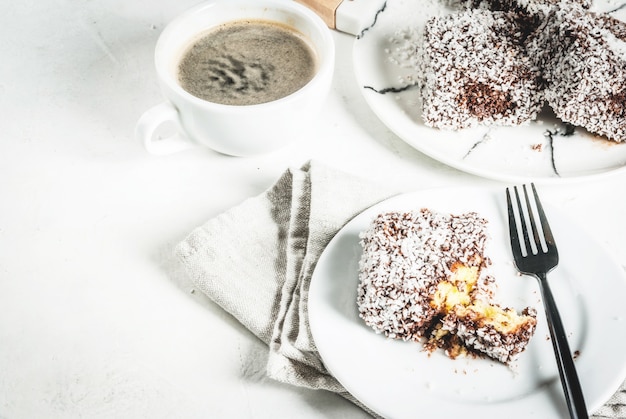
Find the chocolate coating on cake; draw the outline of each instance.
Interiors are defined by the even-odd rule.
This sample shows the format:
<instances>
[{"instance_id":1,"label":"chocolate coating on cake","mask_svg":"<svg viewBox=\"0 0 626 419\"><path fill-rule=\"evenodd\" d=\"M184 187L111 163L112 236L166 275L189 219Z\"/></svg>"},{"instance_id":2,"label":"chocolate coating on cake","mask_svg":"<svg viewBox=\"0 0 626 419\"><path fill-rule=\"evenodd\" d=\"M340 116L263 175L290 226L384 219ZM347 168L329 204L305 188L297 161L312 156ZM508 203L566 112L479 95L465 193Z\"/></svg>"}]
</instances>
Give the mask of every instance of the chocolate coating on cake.
<instances>
[{"instance_id":1,"label":"chocolate coating on cake","mask_svg":"<svg viewBox=\"0 0 626 419\"><path fill-rule=\"evenodd\" d=\"M533 67L522 46L523 36L514 13L468 10L461 12L431 18L425 26L422 66L423 80L422 84L423 118L427 126L448 129L459 129L472 127L479 124L518 125L535 119L542 107L542 98L537 84L539 73Z\"/></svg>"}]
</instances>

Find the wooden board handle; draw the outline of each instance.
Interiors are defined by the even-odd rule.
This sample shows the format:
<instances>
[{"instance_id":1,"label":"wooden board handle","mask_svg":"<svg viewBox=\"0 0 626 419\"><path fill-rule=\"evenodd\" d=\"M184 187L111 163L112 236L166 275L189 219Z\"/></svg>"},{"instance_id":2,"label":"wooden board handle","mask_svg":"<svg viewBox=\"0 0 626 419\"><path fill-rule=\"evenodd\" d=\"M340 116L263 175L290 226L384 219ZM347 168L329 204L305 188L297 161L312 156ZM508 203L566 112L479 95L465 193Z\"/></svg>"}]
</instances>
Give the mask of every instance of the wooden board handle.
<instances>
[{"instance_id":1,"label":"wooden board handle","mask_svg":"<svg viewBox=\"0 0 626 419\"><path fill-rule=\"evenodd\" d=\"M342 2L342 0L295 0L299 3L303 4L311 9L320 16L330 29L336 29L336 11L339 6Z\"/></svg>"}]
</instances>

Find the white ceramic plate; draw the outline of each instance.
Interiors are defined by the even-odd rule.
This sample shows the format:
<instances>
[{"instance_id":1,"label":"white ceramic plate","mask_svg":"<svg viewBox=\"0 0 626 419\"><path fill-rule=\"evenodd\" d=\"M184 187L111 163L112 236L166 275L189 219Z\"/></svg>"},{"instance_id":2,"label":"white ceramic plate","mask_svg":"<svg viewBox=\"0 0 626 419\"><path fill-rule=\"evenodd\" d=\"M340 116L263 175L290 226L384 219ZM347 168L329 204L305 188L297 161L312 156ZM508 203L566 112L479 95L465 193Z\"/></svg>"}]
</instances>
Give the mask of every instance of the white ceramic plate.
<instances>
[{"instance_id":1,"label":"white ceramic plate","mask_svg":"<svg viewBox=\"0 0 626 419\"><path fill-rule=\"evenodd\" d=\"M508 241L508 225L504 191L480 189L434 189L399 196L378 204L355 217L335 236L321 256L312 279L309 297L309 311L312 334L325 365L349 392L374 411L387 418L454 417L560 418L568 416L535 278L519 276L514 268ZM374 216L382 212L424 208L451 213L475 211L489 220L490 241L487 251L493 262L491 270L498 284L497 300L504 305L520 310L529 305L538 310L538 325L535 335L512 369L488 359L448 359L441 351L428 355L419 343L393 340L377 334L358 317L356 298L358 279L358 263L361 253L358 235L367 228ZM556 210L544 202L561 258L560 265L548 275L573 352L579 351L575 361L589 410L594 411L609 399L626 377L626 308L622 302L626 291L626 278L622 269L596 241Z\"/></svg>"},{"instance_id":2,"label":"white ceramic plate","mask_svg":"<svg viewBox=\"0 0 626 419\"><path fill-rule=\"evenodd\" d=\"M514 182L556 183L584 178L601 176L624 170L626 165L626 143L619 144L601 139L578 127L570 136L561 122L546 114L530 125L518 127L482 127L451 132L426 127L421 119L419 89L409 87L415 79L414 70L397 64L402 62L398 48L403 43L398 43L399 34L419 29L430 15L445 13L441 0L388 0L385 8L373 19L374 24L357 38L354 48L354 68L357 80L370 107L388 128L410 145L432 158L463 171L489 178ZM609 11L616 7L616 2L607 0L596 0L595 10ZM626 7L611 15L626 21Z\"/></svg>"}]
</instances>

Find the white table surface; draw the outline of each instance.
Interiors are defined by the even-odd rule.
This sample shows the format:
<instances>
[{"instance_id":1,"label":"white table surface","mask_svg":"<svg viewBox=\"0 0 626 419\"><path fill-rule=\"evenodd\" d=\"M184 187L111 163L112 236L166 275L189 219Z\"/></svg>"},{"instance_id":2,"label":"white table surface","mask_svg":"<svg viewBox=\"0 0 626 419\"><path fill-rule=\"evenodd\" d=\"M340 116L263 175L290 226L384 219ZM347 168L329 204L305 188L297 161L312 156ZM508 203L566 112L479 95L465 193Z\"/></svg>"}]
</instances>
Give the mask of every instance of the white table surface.
<instances>
[{"instance_id":1,"label":"white table surface","mask_svg":"<svg viewBox=\"0 0 626 419\"><path fill-rule=\"evenodd\" d=\"M171 262L171 248L204 221L269 187L288 166L298 166L312 158L376 181L393 183L409 190L438 186L506 185L453 170L415 151L390 132L368 108L352 75L351 50L353 37L334 32L337 50L335 81L321 118L297 143L273 154L252 158L232 158L199 148L168 157L151 157L133 137L134 124L144 110L161 101L153 67L153 48L162 29L176 15L195 4L197 0L4 1L0 18L0 270L0 418L161 418L252 417L347 418L365 417L364 413L336 395L286 386L266 378L263 369L266 349L262 343L191 285ZM541 187L544 197L587 228L626 268L626 171L604 179Z\"/></svg>"}]
</instances>

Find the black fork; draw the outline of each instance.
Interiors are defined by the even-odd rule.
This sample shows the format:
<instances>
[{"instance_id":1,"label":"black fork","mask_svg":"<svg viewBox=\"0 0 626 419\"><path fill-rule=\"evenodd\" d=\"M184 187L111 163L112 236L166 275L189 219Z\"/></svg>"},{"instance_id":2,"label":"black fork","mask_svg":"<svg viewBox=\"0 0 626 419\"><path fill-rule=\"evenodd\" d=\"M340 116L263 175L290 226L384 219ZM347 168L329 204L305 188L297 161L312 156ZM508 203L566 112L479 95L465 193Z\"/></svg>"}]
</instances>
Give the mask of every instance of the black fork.
<instances>
[{"instance_id":1,"label":"black fork","mask_svg":"<svg viewBox=\"0 0 626 419\"><path fill-rule=\"evenodd\" d=\"M525 184L523 189L527 218L525 217L519 192L517 187L513 188L516 203L514 207L509 187L506 191L511 246L515 264L520 273L533 276L538 279L558 368L566 400L571 418L588 418L587 410L582 391L565 332L554 298L547 279L547 273L557 266L559 259L557 248L546 217L534 185L531 184L536 211L539 218L538 224L535 219L535 212ZM520 241L518 225L521 227L522 236Z\"/></svg>"}]
</instances>

